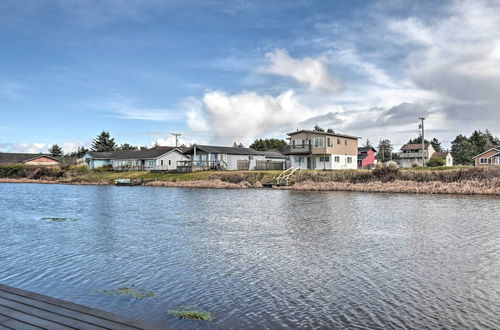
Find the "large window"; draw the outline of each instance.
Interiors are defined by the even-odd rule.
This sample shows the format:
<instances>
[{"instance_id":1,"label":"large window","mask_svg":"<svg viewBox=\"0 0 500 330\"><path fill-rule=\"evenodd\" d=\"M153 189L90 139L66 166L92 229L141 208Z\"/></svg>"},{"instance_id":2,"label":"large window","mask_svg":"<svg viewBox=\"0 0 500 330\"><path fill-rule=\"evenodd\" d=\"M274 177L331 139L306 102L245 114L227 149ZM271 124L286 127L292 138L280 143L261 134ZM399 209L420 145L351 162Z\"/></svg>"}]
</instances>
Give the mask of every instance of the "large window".
<instances>
[{"instance_id":1,"label":"large window","mask_svg":"<svg viewBox=\"0 0 500 330\"><path fill-rule=\"evenodd\" d=\"M337 139L337 144L341 144L341 139Z\"/></svg>"},{"instance_id":2,"label":"large window","mask_svg":"<svg viewBox=\"0 0 500 330\"><path fill-rule=\"evenodd\" d=\"M333 146L332 141L332 140L329 136L327 139L327 145L328 147L332 147Z\"/></svg>"},{"instance_id":3,"label":"large window","mask_svg":"<svg viewBox=\"0 0 500 330\"><path fill-rule=\"evenodd\" d=\"M348 164L352 163L352 157L347 157L347 163L350 163Z\"/></svg>"},{"instance_id":4,"label":"large window","mask_svg":"<svg viewBox=\"0 0 500 330\"><path fill-rule=\"evenodd\" d=\"M334 161L338 163L339 161L340 163L340 157L339 156L335 156L334 159Z\"/></svg>"},{"instance_id":5,"label":"large window","mask_svg":"<svg viewBox=\"0 0 500 330\"><path fill-rule=\"evenodd\" d=\"M325 163L330 162L330 156L327 156L323 157L318 157L320 158L320 162L324 162Z\"/></svg>"},{"instance_id":6,"label":"large window","mask_svg":"<svg viewBox=\"0 0 500 330\"><path fill-rule=\"evenodd\" d=\"M315 137L314 140L314 146L317 147L323 147L324 145L324 138L322 137Z\"/></svg>"},{"instance_id":7,"label":"large window","mask_svg":"<svg viewBox=\"0 0 500 330\"><path fill-rule=\"evenodd\" d=\"M480 158L480 164L487 164L488 162L488 158Z\"/></svg>"}]
</instances>

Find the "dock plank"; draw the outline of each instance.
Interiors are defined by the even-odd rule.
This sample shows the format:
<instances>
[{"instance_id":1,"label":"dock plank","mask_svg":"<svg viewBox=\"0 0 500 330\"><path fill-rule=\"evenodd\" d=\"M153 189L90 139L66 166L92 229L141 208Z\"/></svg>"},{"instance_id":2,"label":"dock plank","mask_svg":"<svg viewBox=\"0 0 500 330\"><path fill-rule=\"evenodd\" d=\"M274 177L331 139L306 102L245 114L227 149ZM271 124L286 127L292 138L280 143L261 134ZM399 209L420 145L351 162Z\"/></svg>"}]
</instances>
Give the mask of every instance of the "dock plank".
<instances>
[{"instance_id":1,"label":"dock plank","mask_svg":"<svg viewBox=\"0 0 500 330\"><path fill-rule=\"evenodd\" d=\"M166 329L162 327L137 320L131 319L100 310L69 302L32 292L23 290L0 284L0 326L15 329L86 329L90 330L105 329L125 329L129 330L146 329Z\"/></svg>"}]
</instances>

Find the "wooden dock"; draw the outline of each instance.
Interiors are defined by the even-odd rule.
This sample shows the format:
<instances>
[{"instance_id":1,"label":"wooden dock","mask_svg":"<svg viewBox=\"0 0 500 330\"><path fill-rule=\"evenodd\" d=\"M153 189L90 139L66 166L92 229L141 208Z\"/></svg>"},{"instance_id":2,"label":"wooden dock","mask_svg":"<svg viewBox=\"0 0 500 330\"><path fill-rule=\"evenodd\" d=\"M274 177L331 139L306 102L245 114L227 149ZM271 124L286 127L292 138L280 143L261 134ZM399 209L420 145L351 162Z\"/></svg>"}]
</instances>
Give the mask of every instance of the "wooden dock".
<instances>
[{"instance_id":1,"label":"wooden dock","mask_svg":"<svg viewBox=\"0 0 500 330\"><path fill-rule=\"evenodd\" d=\"M141 321L131 319L106 312L39 294L15 288L0 284L0 330L7 329L20 329L24 330L39 329L124 329L132 330L145 329L166 329L158 326L151 325Z\"/></svg>"}]
</instances>

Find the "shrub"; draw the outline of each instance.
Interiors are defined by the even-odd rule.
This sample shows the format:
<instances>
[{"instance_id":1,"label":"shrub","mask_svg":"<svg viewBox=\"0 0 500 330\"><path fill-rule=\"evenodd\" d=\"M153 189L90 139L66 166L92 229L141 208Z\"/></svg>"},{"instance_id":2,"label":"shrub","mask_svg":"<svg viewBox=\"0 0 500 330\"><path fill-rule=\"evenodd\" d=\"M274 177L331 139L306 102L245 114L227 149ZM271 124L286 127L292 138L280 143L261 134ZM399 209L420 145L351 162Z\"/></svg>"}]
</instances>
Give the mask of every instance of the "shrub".
<instances>
[{"instance_id":1,"label":"shrub","mask_svg":"<svg viewBox=\"0 0 500 330\"><path fill-rule=\"evenodd\" d=\"M445 164L445 160L441 158L432 157L426 164L429 167L433 167L444 166Z\"/></svg>"},{"instance_id":2,"label":"shrub","mask_svg":"<svg viewBox=\"0 0 500 330\"><path fill-rule=\"evenodd\" d=\"M414 168L419 167L419 166L418 162L414 161L411 166Z\"/></svg>"}]
</instances>

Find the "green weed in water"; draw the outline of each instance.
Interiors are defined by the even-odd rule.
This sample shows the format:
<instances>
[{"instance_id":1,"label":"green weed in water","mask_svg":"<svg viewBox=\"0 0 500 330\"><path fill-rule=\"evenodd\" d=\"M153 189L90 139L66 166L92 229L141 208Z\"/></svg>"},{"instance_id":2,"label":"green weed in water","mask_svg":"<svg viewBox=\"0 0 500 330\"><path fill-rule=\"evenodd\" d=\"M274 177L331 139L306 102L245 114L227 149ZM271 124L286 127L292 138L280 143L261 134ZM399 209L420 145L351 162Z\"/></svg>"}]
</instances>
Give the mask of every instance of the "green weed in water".
<instances>
[{"instance_id":1,"label":"green weed in water","mask_svg":"<svg viewBox=\"0 0 500 330\"><path fill-rule=\"evenodd\" d=\"M213 319L212 314L209 312L196 310L191 308L188 306L181 306L174 310L169 310L168 313L169 314L177 316L181 319L201 320L202 321L212 321Z\"/></svg>"},{"instance_id":2,"label":"green weed in water","mask_svg":"<svg viewBox=\"0 0 500 330\"><path fill-rule=\"evenodd\" d=\"M74 218L58 217L42 217L41 220L48 220L56 222L69 221L74 221L79 220L78 218Z\"/></svg>"},{"instance_id":3,"label":"green weed in water","mask_svg":"<svg viewBox=\"0 0 500 330\"><path fill-rule=\"evenodd\" d=\"M120 296L129 296L135 299L142 299L151 297L155 297L156 295L154 292L150 291L142 290L138 289L133 286L129 287L121 287L117 289L113 290L99 290L95 292L97 292L104 293L109 295Z\"/></svg>"}]
</instances>

